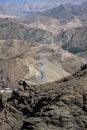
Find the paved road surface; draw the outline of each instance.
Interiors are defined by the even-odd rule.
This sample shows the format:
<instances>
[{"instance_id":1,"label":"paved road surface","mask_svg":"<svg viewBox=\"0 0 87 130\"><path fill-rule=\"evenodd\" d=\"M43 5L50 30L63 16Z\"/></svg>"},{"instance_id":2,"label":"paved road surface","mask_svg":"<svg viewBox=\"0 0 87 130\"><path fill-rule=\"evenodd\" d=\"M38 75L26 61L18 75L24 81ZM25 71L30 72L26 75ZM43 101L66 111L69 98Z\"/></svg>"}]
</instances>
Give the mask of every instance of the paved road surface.
<instances>
[{"instance_id":1,"label":"paved road surface","mask_svg":"<svg viewBox=\"0 0 87 130\"><path fill-rule=\"evenodd\" d=\"M45 73L42 71L38 69L38 67L40 67L44 65L43 63L39 63L37 66L37 69L38 72L40 76L39 78L32 81L33 83L37 83L45 79Z\"/></svg>"}]
</instances>

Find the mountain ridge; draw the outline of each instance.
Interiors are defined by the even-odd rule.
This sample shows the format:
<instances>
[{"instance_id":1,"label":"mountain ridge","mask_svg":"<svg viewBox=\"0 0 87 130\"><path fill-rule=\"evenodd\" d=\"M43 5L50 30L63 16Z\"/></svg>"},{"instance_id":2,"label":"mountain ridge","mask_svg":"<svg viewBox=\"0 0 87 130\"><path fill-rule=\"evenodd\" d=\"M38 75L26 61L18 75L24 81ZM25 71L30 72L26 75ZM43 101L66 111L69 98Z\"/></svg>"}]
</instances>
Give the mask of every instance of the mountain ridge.
<instances>
[{"instance_id":1,"label":"mountain ridge","mask_svg":"<svg viewBox=\"0 0 87 130\"><path fill-rule=\"evenodd\" d=\"M87 2L84 3L79 5L67 4L62 4L57 7L56 7L52 9L50 9L41 13L43 15L50 17L56 18L61 20L65 20L65 22L68 20L72 19L71 18L76 16L83 17L85 16L86 18L87 11L87 7L86 9L87 5Z\"/></svg>"},{"instance_id":2,"label":"mountain ridge","mask_svg":"<svg viewBox=\"0 0 87 130\"><path fill-rule=\"evenodd\" d=\"M47 0L49 1L38 1L34 0L36 1L30 0L32 1L25 0L27 1L22 0L24 1L18 0L20 1L14 0L16 1L10 0L9 1L7 0L3 1L1 1L0 4L2 7L2 8L4 11L6 15L18 16L20 17L28 15L37 14L40 12L41 12L48 9L56 7L61 4L70 3L74 4L77 2L75 0L74 2L70 0L66 1L63 0L59 1L61 0L51 1ZM86 1L84 0L85 1L79 0L78 0L77 3L81 4L82 3Z\"/></svg>"},{"instance_id":3,"label":"mountain ridge","mask_svg":"<svg viewBox=\"0 0 87 130\"><path fill-rule=\"evenodd\" d=\"M55 39L56 39L57 44L60 43L60 46L64 47L62 48L69 51L75 54L81 52L85 52L87 50L86 41L87 41L86 38L87 27L85 26L81 27L79 27L71 29L65 31L61 31L60 34L57 35Z\"/></svg>"}]
</instances>

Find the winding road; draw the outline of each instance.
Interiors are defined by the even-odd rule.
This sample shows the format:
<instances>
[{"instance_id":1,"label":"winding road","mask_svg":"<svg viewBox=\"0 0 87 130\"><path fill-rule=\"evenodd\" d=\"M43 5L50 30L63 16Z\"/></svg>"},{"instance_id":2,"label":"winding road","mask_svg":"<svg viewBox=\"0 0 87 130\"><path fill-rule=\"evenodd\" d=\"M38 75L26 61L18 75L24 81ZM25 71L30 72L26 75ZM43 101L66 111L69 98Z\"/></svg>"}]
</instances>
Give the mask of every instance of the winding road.
<instances>
[{"instance_id":1,"label":"winding road","mask_svg":"<svg viewBox=\"0 0 87 130\"><path fill-rule=\"evenodd\" d=\"M37 83L45 79L45 73L39 69L38 68L39 67L44 66L44 64L42 63L40 63L37 65L37 70L40 76L38 79L32 80L33 83Z\"/></svg>"}]
</instances>

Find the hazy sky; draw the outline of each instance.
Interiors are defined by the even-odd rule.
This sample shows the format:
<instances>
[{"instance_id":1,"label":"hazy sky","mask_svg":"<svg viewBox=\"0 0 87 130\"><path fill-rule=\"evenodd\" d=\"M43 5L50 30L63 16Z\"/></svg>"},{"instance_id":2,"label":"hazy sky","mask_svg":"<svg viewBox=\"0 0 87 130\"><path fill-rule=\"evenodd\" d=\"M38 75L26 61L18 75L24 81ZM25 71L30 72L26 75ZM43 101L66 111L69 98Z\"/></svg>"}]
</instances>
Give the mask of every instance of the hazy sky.
<instances>
[{"instance_id":1,"label":"hazy sky","mask_svg":"<svg viewBox=\"0 0 87 130\"><path fill-rule=\"evenodd\" d=\"M26 1L24 2L29 1L43 1L45 0L0 0L0 2L6 2L7 1L7 2L11 1L15 2L13 1L19 1L17 2L21 1L20 2L24 1L22 2Z\"/></svg>"},{"instance_id":2,"label":"hazy sky","mask_svg":"<svg viewBox=\"0 0 87 130\"><path fill-rule=\"evenodd\" d=\"M72 2L70 1L75 2L82 2L87 1L87 0L0 0L0 2L10 2L8 1L16 2L14 1L19 2L27 2L25 1L32 2L30 1L37 2L56 2L54 1L61 2Z\"/></svg>"},{"instance_id":3,"label":"hazy sky","mask_svg":"<svg viewBox=\"0 0 87 130\"><path fill-rule=\"evenodd\" d=\"M54 2L55 1L59 1L59 2L63 1L67 1L69 0L0 0L0 2L5 2L14 1L12 2L16 1L20 2L18 1L22 2L23 1L23 2L30 1L31 2L32 1L37 2L41 1L39 2L49 1Z\"/></svg>"}]
</instances>

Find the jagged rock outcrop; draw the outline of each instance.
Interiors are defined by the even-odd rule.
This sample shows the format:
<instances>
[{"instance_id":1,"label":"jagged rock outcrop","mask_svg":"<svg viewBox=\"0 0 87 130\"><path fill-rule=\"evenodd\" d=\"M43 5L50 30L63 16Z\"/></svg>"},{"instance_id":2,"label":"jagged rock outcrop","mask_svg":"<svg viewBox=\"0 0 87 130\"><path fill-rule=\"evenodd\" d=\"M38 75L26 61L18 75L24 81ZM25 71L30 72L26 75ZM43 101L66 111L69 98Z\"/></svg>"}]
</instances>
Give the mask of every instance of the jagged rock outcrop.
<instances>
[{"instance_id":1,"label":"jagged rock outcrop","mask_svg":"<svg viewBox=\"0 0 87 130\"><path fill-rule=\"evenodd\" d=\"M57 81L53 83L49 83L44 85L32 86L26 85L26 87L20 86L19 85L17 89L13 90L12 94L6 94L2 93L0 97L0 130L58 130L86 130L87 128L87 83L86 85L87 77L87 69L83 69L85 70L80 70L71 76L60 81Z\"/></svg>"}]
</instances>

